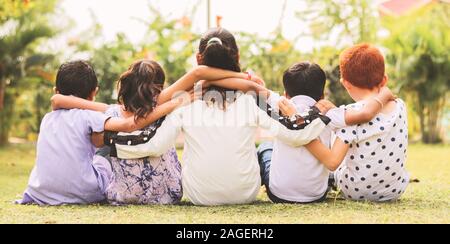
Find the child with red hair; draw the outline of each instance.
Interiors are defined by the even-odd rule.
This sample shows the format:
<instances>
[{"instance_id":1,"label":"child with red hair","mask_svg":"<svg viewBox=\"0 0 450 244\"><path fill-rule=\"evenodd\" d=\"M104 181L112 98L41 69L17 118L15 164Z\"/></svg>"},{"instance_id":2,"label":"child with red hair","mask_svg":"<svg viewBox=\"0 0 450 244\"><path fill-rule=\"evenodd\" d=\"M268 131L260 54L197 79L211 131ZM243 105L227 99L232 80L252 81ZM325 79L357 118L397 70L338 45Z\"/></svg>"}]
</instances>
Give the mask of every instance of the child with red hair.
<instances>
[{"instance_id":1,"label":"child with red hair","mask_svg":"<svg viewBox=\"0 0 450 244\"><path fill-rule=\"evenodd\" d=\"M340 56L341 83L356 103L330 110L327 114L335 122L337 139L331 149L327 148L318 140L311 142L307 147L310 152L323 163L339 166L334 175L337 185L342 191L346 199L355 200L384 201L396 200L404 193L409 182L409 175L405 169L406 153L408 142L408 135L407 116L405 103L399 98L383 105L380 101L381 111L374 119L367 123L351 126L347 126L345 122L345 110L349 108L357 110L364 109L366 103L371 100L377 100L376 96L387 84L388 78L385 72L385 65L383 56L377 48L369 44L359 44L344 50Z\"/></svg>"}]
</instances>

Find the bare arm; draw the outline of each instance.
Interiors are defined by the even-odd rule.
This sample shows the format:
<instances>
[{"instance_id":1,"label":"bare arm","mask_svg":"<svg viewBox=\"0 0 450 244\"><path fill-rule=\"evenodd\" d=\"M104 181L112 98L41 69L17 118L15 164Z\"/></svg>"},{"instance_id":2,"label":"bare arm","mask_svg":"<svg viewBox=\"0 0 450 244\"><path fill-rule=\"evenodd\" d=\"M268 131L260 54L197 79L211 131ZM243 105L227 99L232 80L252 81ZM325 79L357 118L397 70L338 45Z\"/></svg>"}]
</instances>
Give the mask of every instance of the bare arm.
<instances>
[{"instance_id":1,"label":"bare arm","mask_svg":"<svg viewBox=\"0 0 450 244\"><path fill-rule=\"evenodd\" d=\"M239 90L245 92L254 92L260 96L262 96L267 99L270 95L270 91L268 89L261 85L253 81L244 79L234 78L229 78L225 79L217 80L215 81L205 82L206 85L212 85L221 87L229 89L234 89Z\"/></svg>"},{"instance_id":2,"label":"bare arm","mask_svg":"<svg viewBox=\"0 0 450 244\"><path fill-rule=\"evenodd\" d=\"M108 120L105 124L105 130L111 131L122 132L126 132L130 133L134 131L139 130L155 122L159 119L167 115L177 108L177 107L181 105L182 101L180 99L176 99L157 106L153 111L144 118L139 119L135 121L134 117L130 117L125 119L117 118L112 118Z\"/></svg>"},{"instance_id":3,"label":"bare arm","mask_svg":"<svg viewBox=\"0 0 450 244\"><path fill-rule=\"evenodd\" d=\"M178 92L191 90L196 82L202 80L207 80L209 81L214 80L218 80L226 78L238 78L245 79L248 77L246 74L225 70L204 66L198 66L192 70L187 73L173 84L162 91L158 98L158 104L162 104L172 99L174 95Z\"/></svg>"},{"instance_id":4,"label":"bare arm","mask_svg":"<svg viewBox=\"0 0 450 244\"><path fill-rule=\"evenodd\" d=\"M104 133L98 133L94 132L96 133L92 133L91 137L91 141L93 145L97 148L100 148L104 146Z\"/></svg>"},{"instance_id":5,"label":"bare arm","mask_svg":"<svg viewBox=\"0 0 450 244\"><path fill-rule=\"evenodd\" d=\"M59 94L56 94L52 96L51 101L51 105L53 110L64 109L76 109L74 108L96 111L100 112L104 112L107 110L108 106L107 104L91 101L77 97L73 96L67 96Z\"/></svg>"},{"instance_id":6,"label":"bare arm","mask_svg":"<svg viewBox=\"0 0 450 244\"><path fill-rule=\"evenodd\" d=\"M337 138L331 150L324 145L318 140L315 140L305 146L309 152L328 168L331 171L335 171L340 165L344 159L349 149L349 145L345 144L341 139Z\"/></svg>"},{"instance_id":7,"label":"bare arm","mask_svg":"<svg viewBox=\"0 0 450 244\"><path fill-rule=\"evenodd\" d=\"M374 98L367 101L363 109L357 111L350 109L346 110L345 117L345 121L347 125L354 125L359 124L366 123L372 120L381 110L389 101L395 99L391 91L387 87L383 87L378 95Z\"/></svg>"}]
</instances>

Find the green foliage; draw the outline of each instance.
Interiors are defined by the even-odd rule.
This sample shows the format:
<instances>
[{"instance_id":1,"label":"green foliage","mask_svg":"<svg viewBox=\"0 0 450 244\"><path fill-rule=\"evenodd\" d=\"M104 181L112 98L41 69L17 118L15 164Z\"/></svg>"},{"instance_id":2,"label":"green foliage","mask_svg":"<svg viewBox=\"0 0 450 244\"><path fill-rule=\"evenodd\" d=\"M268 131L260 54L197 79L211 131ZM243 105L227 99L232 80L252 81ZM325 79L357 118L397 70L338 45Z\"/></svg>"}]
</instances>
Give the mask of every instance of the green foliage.
<instances>
[{"instance_id":1,"label":"green foliage","mask_svg":"<svg viewBox=\"0 0 450 244\"><path fill-rule=\"evenodd\" d=\"M191 67L193 62L189 62L195 53L197 40L199 39L199 35L195 34L191 29L192 27L191 18L186 16L180 19L170 19L162 15L160 11L150 4L149 6L152 18L148 23L145 19L142 21L148 25L146 36L142 45L143 49L141 53L141 56L154 59L162 65L166 73L166 79L169 84L173 83L186 73L186 71ZM192 17L193 16L197 8L193 8L190 12Z\"/></svg>"},{"instance_id":2,"label":"green foliage","mask_svg":"<svg viewBox=\"0 0 450 244\"><path fill-rule=\"evenodd\" d=\"M7 8L13 6L14 10L7 18L1 18L0 27L6 31L0 38L0 118L2 126L0 128L0 146L6 143L12 124L16 118L15 109L16 100L25 92L40 86L47 78L41 74L46 73L47 64L53 57L53 55L42 54L37 51L38 46L41 40L54 36L56 33L56 28L49 25L49 17L56 6L56 0L51 0L44 3L35 1L29 3L25 0L23 5L14 5L17 3L10 3L13 5L4 5L0 11L8 11Z\"/></svg>"},{"instance_id":3,"label":"green foliage","mask_svg":"<svg viewBox=\"0 0 450 244\"><path fill-rule=\"evenodd\" d=\"M258 36L244 33L240 33L237 38L240 49L240 59L244 70L250 69L263 78L266 82L267 87L276 91L283 91L282 79L284 71L297 62L302 61L301 53L297 50L296 50L294 45L295 41L291 41L287 39L280 33L276 33L272 36L267 38L262 38Z\"/></svg>"},{"instance_id":4,"label":"green foliage","mask_svg":"<svg viewBox=\"0 0 450 244\"><path fill-rule=\"evenodd\" d=\"M348 104L354 102L340 83L339 62L339 53L346 47L355 43L368 42L374 43L378 40L377 35L377 31L380 26L376 1L364 0L306 0L308 8L297 13L297 17L306 22L310 23L309 34L315 40L323 43L324 45L318 49L314 50L312 55L317 62L322 65L327 75L329 81L328 90L328 98L338 105ZM333 40L332 44L329 40Z\"/></svg>"},{"instance_id":5,"label":"green foliage","mask_svg":"<svg viewBox=\"0 0 450 244\"><path fill-rule=\"evenodd\" d=\"M298 12L296 16L310 24L310 33L315 40L325 41L336 40L333 45L337 47L342 47L353 43L366 42L374 42L377 38L376 32L379 28L379 22L377 16L377 5L376 1L364 0L306 0L307 8Z\"/></svg>"},{"instance_id":6,"label":"green foliage","mask_svg":"<svg viewBox=\"0 0 450 244\"><path fill-rule=\"evenodd\" d=\"M423 142L430 143L440 142L441 122L450 84L450 55L449 51L450 43L450 5L443 3L436 3L402 18L393 18L387 19L385 24L389 29L391 33L390 37L386 40L385 44L389 49L388 61L392 64L391 71L392 76L396 81L397 89L403 93L410 93L415 94L411 97L414 104L414 108L420 118L422 137Z\"/></svg>"},{"instance_id":7,"label":"green foliage","mask_svg":"<svg viewBox=\"0 0 450 244\"><path fill-rule=\"evenodd\" d=\"M116 82L122 73L126 71L129 65L133 62L137 52L134 47L126 38L123 34L118 34L115 41L108 43L102 45L98 48L93 49L92 54L91 62L95 70L99 80L99 92L96 98L100 101L109 104L117 103L114 93L116 86Z\"/></svg>"}]
</instances>

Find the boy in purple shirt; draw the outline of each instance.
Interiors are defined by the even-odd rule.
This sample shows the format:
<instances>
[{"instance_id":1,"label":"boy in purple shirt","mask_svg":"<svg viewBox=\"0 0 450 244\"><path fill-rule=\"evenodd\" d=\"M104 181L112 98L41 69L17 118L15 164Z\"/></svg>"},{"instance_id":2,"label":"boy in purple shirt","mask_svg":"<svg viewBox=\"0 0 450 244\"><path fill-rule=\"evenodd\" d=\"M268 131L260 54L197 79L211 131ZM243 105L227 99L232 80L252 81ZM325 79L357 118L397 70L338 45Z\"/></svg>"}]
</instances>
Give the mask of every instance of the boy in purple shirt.
<instances>
[{"instance_id":1,"label":"boy in purple shirt","mask_svg":"<svg viewBox=\"0 0 450 244\"><path fill-rule=\"evenodd\" d=\"M36 163L31 173L28 185L23 197L18 203L25 204L35 203L41 205L84 204L100 202L105 199L104 193L109 183L112 173L110 164L105 158L95 155L95 148L91 141L91 137L94 133L103 132L105 123L109 119L104 114L86 110L73 109L69 110L59 110L48 113L43 119L37 144L37 154ZM89 64L83 61L76 61L63 64L60 68L57 75L55 93L74 96L89 100L94 100L97 90L98 81L95 72Z\"/></svg>"}]
</instances>

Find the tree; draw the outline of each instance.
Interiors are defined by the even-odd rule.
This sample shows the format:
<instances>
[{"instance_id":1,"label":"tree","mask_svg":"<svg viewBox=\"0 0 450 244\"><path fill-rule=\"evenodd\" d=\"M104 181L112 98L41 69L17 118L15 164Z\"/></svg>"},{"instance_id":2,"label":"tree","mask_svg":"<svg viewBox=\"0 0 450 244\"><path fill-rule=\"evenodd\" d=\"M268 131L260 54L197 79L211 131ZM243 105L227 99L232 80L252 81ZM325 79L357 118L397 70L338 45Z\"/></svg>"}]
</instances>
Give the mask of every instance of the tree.
<instances>
[{"instance_id":1,"label":"tree","mask_svg":"<svg viewBox=\"0 0 450 244\"><path fill-rule=\"evenodd\" d=\"M50 25L48 20L49 14L54 11L56 4L56 0L46 1L45 3L37 1L13 1L3 0L0 1L2 17L0 19L0 28L6 30L4 35L0 37L0 145L6 144L14 117L14 110L16 98L19 96L22 90L30 87L29 80L25 77L31 71L36 71L36 67L45 63L51 55L43 55L36 51L40 40L51 37L56 33Z\"/></svg>"},{"instance_id":2,"label":"tree","mask_svg":"<svg viewBox=\"0 0 450 244\"><path fill-rule=\"evenodd\" d=\"M266 38L262 38L258 36L244 33L240 33L237 39L239 44L241 57L240 57L243 69L250 69L265 79L267 86L271 89L282 92L283 88L281 83L284 71L296 62L301 61L301 56L300 52L296 50L294 45L295 41L291 41L283 37L282 33L278 31L270 37Z\"/></svg>"},{"instance_id":3,"label":"tree","mask_svg":"<svg viewBox=\"0 0 450 244\"><path fill-rule=\"evenodd\" d=\"M380 23L377 8L377 1L363 0L306 0L306 9L298 12L296 16L310 25L309 30L304 34L311 36L317 43L321 43L322 46L313 51L313 55L314 59L319 61L326 73L329 81L328 90L329 98L338 105L347 104L353 101L347 93L340 83L339 62L338 63L339 55L343 48L356 43L367 42L376 43L379 39L377 34L380 26Z\"/></svg>"},{"instance_id":4,"label":"tree","mask_svg":"<svg viewBox=\"0 0 450 244\"><path fill-rule=\"evenodd\" d=\"M190 16L185 16L180 19L169 19L163 15L158 9L151 5L149 5L152 17L150 21L142 20L148 27L146 35L142 44L142 50L139 56L151 58L158 62L163 66L166 73L166 79L170 84L174 82L183 75L192 66L192 62L188 61L194 56L196 48L195 43L199 39L199 35L195 34L192 30L192 24L191 20L196 11L196 6L191 11Z\"/></svg>"},{"instance_id":5,"label":"tree","mask_svg":"<svg viewBox=\"0 0 450 244\"><path fill-rule=\"evenodd\" d=\"M108 104L112 104L118 102L114 96L114 92L116 87L116 82L124 71L125 72L134 60L138 52L135 48L132 43L129 42L123 34L118 34L115 40L109 43L102 44L101 46L92 50L91 58L90 61L94 68L98 77L99 83L99 92L97 99Z\"/></svg>"},{"instance_id":6,"label":"tree","mask_svg":"<svg viewBox=\"0 0 450 244\"><path fill-rule=\"evenodd\" d=\"M450 45L450 4L444 3L434 3L434 4L405 16L398 18L393 17L386 19L385 23L391 34L384 44L389 48L388 62L391 64L393 77L397 82L397 87L399 91L413 94L411 97L414 104L414 109L419 116L422 139L423 143L436 143L441 142L440 133L443 113L447 98L450 84L450 54L448 49Z\"/></svg>"}]
</instances>

